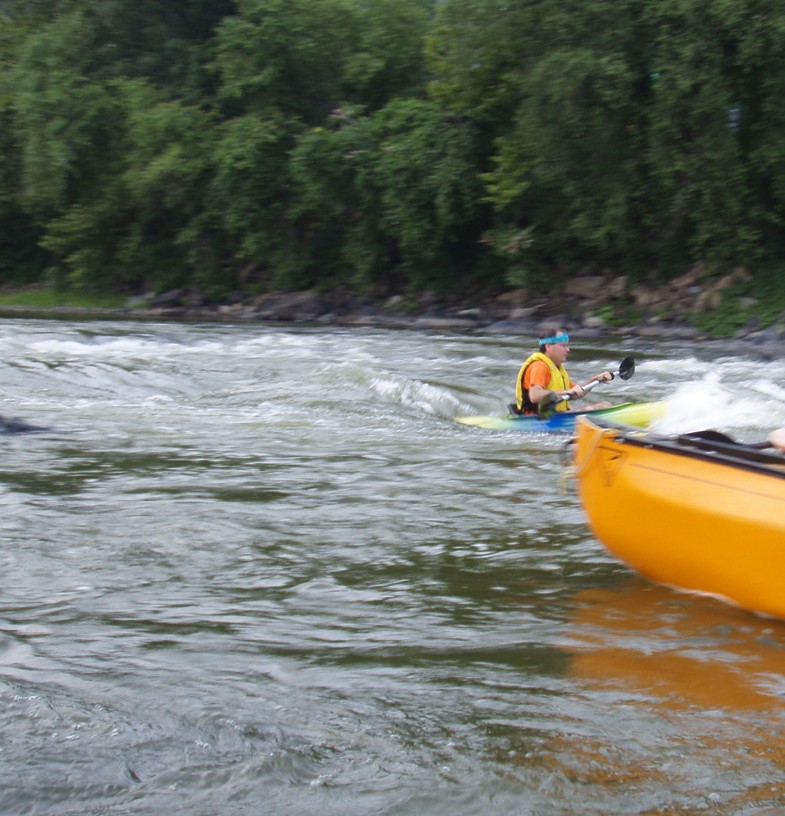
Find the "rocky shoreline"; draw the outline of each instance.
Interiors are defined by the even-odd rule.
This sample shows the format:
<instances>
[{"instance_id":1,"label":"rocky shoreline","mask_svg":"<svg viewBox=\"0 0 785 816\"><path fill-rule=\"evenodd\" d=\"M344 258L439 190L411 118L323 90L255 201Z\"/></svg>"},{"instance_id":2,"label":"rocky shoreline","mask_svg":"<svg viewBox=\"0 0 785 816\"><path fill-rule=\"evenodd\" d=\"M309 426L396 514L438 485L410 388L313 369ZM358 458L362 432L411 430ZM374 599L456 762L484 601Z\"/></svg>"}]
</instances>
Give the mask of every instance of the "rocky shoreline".
<instances>
[{"instance_id":1,"label":"rocky shoreline","mask_svg":"<svg viewBox=\"0 0 785 816\"><path fill-rule=\"evenodd\" d=\"M698 267L664 285L629 284L624 276L583 275L570 280L557 292L544 296L518 288L499 295L450 298L427 293L416 301L399 296L373 301L339 293L323 294L314 290L272 293L250 298L239 297L223 305L204 304L183 290L130 299L122 309L81 309L66 307L44 310L22 307L2 307L0 316L99 319L134 319L237 322L370 327L440 331L477 331L488 334L538 336L546 326L563 325L583 339L602 337L636 338L660 343L670 341L695 342L700 349L721 353L743 353L762 359L785 358L785 312L773 325L763 328L752 318L729 339L715 340L696 326L702 316L720 307L723 291L744 280L747 273L742 269L721 277L711 277ZM741 307L752 308L755 300L748 297Z\"/></svg>"}]
</instances>

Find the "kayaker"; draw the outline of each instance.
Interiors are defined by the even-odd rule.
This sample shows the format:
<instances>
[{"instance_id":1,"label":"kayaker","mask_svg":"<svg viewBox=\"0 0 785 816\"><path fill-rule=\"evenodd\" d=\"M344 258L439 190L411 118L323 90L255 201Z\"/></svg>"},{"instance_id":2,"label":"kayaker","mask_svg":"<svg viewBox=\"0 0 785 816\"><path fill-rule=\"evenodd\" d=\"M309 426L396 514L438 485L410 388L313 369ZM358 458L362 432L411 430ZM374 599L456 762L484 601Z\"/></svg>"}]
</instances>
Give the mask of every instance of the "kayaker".
<instances>
[{"instance_id":1,"label":"kayaker","mask_svg":"<svg viewBox=\"0 0 785 816\"><path fill-rule=\"evenodd\" d=\"M564 329L558 329L539 339L539 350L528 357L520 369L516 383L516 402L514 408L516 413L542 415L545 410L567 411L571 409L572 401L585 396L584 387L595 381L611 381L612 375L608 370L579 384L571 380L564 366L570 351L570 337ZM610 402L601 402L588 406L583 406L580 410L590 410L612 406ZM559 399L569 395L569 400Z\"/></svg>"},{"instance_id":2,"label":"kayaker","mask_svg":"<svg viewBox=\"0 0 785 816\"><path fill-rule=\"evenodd\" d=\"M785 453L785 427L774 430L770 433L767 440L772 447L784 453Z\"/></svg>"}]
</instances>

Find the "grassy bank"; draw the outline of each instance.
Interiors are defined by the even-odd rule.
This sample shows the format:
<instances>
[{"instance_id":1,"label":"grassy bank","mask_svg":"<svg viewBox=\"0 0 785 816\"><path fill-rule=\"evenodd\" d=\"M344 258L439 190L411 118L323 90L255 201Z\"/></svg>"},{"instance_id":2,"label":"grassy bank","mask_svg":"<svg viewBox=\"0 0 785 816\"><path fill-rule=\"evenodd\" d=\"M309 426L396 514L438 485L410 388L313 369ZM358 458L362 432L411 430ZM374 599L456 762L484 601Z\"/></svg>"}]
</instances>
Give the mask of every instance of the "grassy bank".
<instances>
[{"instance_id":1,"label":"grassy bank","mask_svg":"<svg viewBox=\"0 0 785 816\"><path fill-rule=\"evenodd\" d=\"M127 295L96 294L74 291L62 291L50 288L34 287L31 288L0 290L0 307L15 308L24 308L33 310L68 309L114 309L123 308L127 302Z\"/></svg>"}]
</instances>

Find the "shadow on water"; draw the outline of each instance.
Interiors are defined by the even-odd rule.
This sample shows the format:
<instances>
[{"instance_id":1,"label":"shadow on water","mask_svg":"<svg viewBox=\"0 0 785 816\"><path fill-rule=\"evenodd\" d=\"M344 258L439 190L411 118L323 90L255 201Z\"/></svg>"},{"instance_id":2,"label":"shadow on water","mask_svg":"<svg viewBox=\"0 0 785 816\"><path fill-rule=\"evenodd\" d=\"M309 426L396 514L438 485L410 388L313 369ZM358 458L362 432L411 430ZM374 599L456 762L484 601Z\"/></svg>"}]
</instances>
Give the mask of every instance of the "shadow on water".
<instances>
[{"instance_id":1,"label":"shadow on water","mask_svg":"<svg viewBox=\"0 0 785 816\"><path fill-rule=\"evenodd\" d=\"M42 433L51 430L50 428L33 424L16 417L6 417L0 414L0 435L10 435L34 433Z\"/></svg>"}]
</instances>

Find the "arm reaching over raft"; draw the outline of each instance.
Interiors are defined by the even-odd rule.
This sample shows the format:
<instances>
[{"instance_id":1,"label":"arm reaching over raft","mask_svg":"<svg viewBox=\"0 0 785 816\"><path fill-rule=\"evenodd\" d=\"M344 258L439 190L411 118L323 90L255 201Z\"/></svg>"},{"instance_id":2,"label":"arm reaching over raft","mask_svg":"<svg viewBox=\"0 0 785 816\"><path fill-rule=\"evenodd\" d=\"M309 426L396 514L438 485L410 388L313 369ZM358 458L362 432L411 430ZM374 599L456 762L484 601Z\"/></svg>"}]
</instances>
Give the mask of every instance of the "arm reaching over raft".
<instances>
[{"instance_id":1,"label":"arm reaching over raft","mask_svg":"<svg viewBox=\"0 0 785 816\"><path fill-rule=\"evenodd\" d=\"M781 452L785 453L785 427L774 430L768 435L768 441L771 446Z\"/></svg>"}]
</instances>

